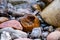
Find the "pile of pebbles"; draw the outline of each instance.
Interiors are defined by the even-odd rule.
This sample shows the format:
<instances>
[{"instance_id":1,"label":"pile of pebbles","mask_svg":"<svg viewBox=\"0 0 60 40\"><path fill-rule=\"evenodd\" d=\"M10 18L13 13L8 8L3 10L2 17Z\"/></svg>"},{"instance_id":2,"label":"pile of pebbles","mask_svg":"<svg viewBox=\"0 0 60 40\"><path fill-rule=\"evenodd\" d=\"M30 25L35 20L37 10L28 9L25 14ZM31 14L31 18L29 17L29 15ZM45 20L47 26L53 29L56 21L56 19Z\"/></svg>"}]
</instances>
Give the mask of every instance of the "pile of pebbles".
<instances>
[{"instance_id":1,"label":"pile of pebbles","mask_svg":"<svg viewBox=\"0 0 60 40\"><path fill-rule=\"evenodd\" d=\"M5 7L5 6L3 6L3 4L1 6L3 6L0 12L0 40L59 40L60 37L60 34L59 34L60 32L59 31L60 31L60 29L58 29L56 30L56 28L54 28L54 26L50 25L45 22L40 15L41 11L46 7L46 3L43 0L40 0L32 3L30 3L31 1L30 2L28 1L28 3L23 3L23 4L16 5L14 6L10 3L7 4L8 7L6 9L5 8L3 9L3 7ZM20 20L22 17L25 17L25 15L27 15L27 14L31 14L37 17L36 18L38 18L40 26L37 27L34 27L32 25L33 28L32 31L26 32L23 30L24 28L23 27L22 24L20 23ZM28 27L26 27L28 29L27 31L29 30L31 24ZM29 22L31 23L30 20L27 19L28 20L28 24ZM36 7L40 7L40 9ZM39 10L41 10L39 11ZM35 18L33 17L33 18ZM35 5L35 6L34 5ZM37 6L36 6L37 5ZM39 5L39 6L38 6ZM37 21L37 20L36 20ZM27 24L27 23L26 23ZM26 26L26 25L25 25Z\"/></svg>"}]
</instances>

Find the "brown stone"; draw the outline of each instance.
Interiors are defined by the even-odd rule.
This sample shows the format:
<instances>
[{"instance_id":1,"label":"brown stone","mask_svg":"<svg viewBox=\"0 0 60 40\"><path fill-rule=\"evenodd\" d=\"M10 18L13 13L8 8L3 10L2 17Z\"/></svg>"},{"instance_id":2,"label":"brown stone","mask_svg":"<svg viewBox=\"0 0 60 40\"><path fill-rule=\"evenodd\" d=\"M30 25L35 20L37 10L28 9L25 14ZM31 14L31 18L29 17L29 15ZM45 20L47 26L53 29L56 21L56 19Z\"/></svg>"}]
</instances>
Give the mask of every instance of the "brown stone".
<instances>
[{"instance_id":1,"label":"brown stone","mask_svg":"<svg viewBox=\"0 0 60 40\"><path fill-rule=\"evenodd\" d=\"M37 10L40 11L41 11L41 8L39 4L34 4L32 7Z\"/></svg>"},{"instance_id":2,"label":"brown stone","mask_svg":"<svg viewBox=\"0 0 60 40\"><path fill-rule=\"evenodd\" d=\"M14 40L31 40L33 39L25 38L19 38L17 39Z\"/></svg>"},{"instance_id":3,"label":"brown stone","mask_svg":"<svg viewBox=\"0 0 60 40\"><path fill-rule=\"evenodd\" d=\"M42 16L42 17L47 23L52 25L56 27L60 27L60 8L59 3L60 5L60 0L54 0L51 4L42 11L40 15Z\"/></svg>"},{"instance_id":4,"label":"brown stone","mask_svg":"<svg viewBox=\"0 0 60 40\"><path fill-rule=\"evenodd\" d=\"M25 32L29 32L33 30L32 29L40 26L39 19L35 16L31 14L28 14L26 15L22 18L20 18L20 21L23 27L23 29Z\"/></svg>"},{"instance_id":5,"label":"brown stone","mask_svg":"<svg viewBox=\"0 0 60 40\"><path fill-rule=\"evenodd\" d=\"M0 17L0 24L9 20L8 18L4 17Z\"/></svg>"},{"instance_id":6,"label":"brown stone","mask_svg":"<svg viewBox=\"0 0 60 40\"><path fill-rule=\"evenodd\" d=\"M46 3L46 5L50 4L53 0L41 0Z\"/></svg>"},{"instance_id":7,"label":"brown stone","mask_svg":"<svg viewBox=\"0 0 60 40\"><path fill-rule=\"evenodd\" d=\"M14 20L10 20L10 21L5 22L1 24L0 23L0 28L11 27L15 29L21 29L22 30L23 29L21 25L18 21Z\"/></svg>"}]
</instances>

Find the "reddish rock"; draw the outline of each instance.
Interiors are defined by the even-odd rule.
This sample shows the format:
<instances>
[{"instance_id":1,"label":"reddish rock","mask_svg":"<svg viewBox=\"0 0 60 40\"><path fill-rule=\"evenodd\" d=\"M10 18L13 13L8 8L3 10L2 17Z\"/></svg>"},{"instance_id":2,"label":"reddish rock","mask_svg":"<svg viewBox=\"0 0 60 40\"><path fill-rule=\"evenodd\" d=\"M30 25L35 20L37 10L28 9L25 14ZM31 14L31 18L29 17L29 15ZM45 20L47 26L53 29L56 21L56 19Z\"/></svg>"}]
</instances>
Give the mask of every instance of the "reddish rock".
<instances>
[{"instance_id":1,"label":"reddish rock","mask_svg":"<svg viewBox=\"0 0 60 40\"><path fill-rule=\"evenodd\" d=\"M18 21L14 20L10 20L10 21L5 22L1 24L0 23L0 28L11 27L15 29L23 30L21 29L23 29L21 25Z\"/></svg>"},{"instance_id":2,"label":"reddish rock","mask_svg":"<svg viewBox=\"0 0 60 40\"><path fill-rule=\"evenodd\" d=\"M0 23L2 23L8 21L9 19L5 17L0 17Z\"/></svg>"},{"instance_id":3,"label":"reddish rock","mask_svg":"<svg viewBox=\"0 0 60 40\"><path fill-rule=\"evenodd\" d=\"M36 16L29 14L25 15L24 17L20 18L20 21L23 27L23 30L26 32L31 32L33 28L39 27L40 25L39 20Z\"/></svg>"},{"instance_id":4,"label":"reddish rock","mask_svg":"<svg viewBox=\"0 0 60 40\"><path fill-rule=\"evenodd\" d=\"M25 38L19 38L17 39L14 40L31 40L33 39Z\"/></svg>"},{"instance_id":5,"label":"reddish rock","mask_svg":"<svg viewBox=\"0 0 60 40\"><path fill-rule=\"evenodd\" d=\"M51 33L47 36L47 40L60 40L60 31L56 31Z\"/></svg>"}]
</instances>

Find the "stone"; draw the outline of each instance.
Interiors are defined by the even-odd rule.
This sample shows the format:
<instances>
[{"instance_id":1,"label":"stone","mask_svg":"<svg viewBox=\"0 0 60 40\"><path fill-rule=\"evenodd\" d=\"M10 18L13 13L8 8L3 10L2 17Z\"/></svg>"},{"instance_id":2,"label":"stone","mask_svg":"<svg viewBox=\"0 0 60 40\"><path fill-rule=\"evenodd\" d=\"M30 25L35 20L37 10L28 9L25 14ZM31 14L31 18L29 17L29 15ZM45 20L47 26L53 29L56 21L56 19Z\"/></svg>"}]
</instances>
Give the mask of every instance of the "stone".
<instances>
[{"instance_id":1,"label":"stone","mask_svg":"<svg viewBox=\"0 0 60 40\"><path fill-rule=\"evenodd\" d=\"M31 14L28 14L24 15L21 19L20 17L20 21L23 27L23 30L26 32L31 32L33 28L39 27L40 25L39 19L35 16Z\"/></svg>"},{"instance_id":2,"label":"stone","mask_svg":"<svg viewBox=\"0 0 60 40\"><path fill-rule=\"evenodd\" d=\"M19 30L15 30L11 35L13 37L17 38L22 37L23 38L27 38L28 35L26 35L28 34L24 32Z\"/></svg>"},{"instance_id":3,"label":"stone","mask_svg":"<svg viewBox=\"0 0 60 40\"><path fill-rule=\"evenodd\" d=\"M40 8L39 4L36 4L32 6L35 10L41 11L41 6Z\"/></svg>"},{"instance_id":4,"label":"stone","mask_svg":"<svg viewBox=\"0 0 60 40\"><path fill-rule=\"evenodd\" d=\"M11 21L7 21L1 24L0 23L0 28L11 27L15 29L22 30L23 29L21 25L18 21L14 20L9 20Z\"/></svg>"},{"instance_id":5,"label":"stone","mask_svg":"<svg viewBox=\"0 0 60 40\"><path fill-rule=\"evenodd\" d=\"M0 24L9 20L7 17L0 17Z\"/></svg>"},{"instance_id":6,"label":"stone","mask_svg":"<svg viewBox=\"0 0 60 40\"><path fill-rule=\"evenodd\" d=\"M49 24L54 26L55 27L60 27L60 8L59 3L60 5L60 0L54 0L51 4L42 11L40 15L41 15L41 16L45 21L46 22ZM49 9L49 10L48 11L48 9Z\"/></svg>"},{"instance_id":7,"label":"stone","mask_svg":"<svg viewBox=\"0 0 60 40\"><path fill-rule=\"evenodd\" d=\"M42 35L42 37L46 38L48 36L49 32L43 32Z\"/></svg>"},{"instance_id":8,"label":"stone","mask_svg":"<svg viewBox=\"0 0 60 40\"><path fill-rule=\"evenodd\" d=\"M9 32L3 31L1 35L1 40L11 40L11 37Z\"/></svg>"},{"instance_id":9,"label":"stone","mask_svg":"<svg viewBox=\"0 0 60 40\"><path fill-rule=\"evenodd\" d=\"M47 40L60 40L60 31L55 31L51 33L47 36Z\"/></svg>"},{"instance_id":10,"label":"stone","mask_svg":"<svg viewBox=\"0 0 60 40\"><path fill-rule=\"evenodd\" d=\"M28 34L20 30L16 30L10 27L7 27L0 30L0 34L1 33L4 31L9 32L12 38L12 39L22 37L23 38L27 38L28 35L26 35Z\"/></svg>"},{"instance_id":11,"label":"stone","mask_svg":"<svg viewBox=\"0 0 60 40\"><path fill-rule=\"evenodd\" d=\"M49 30L47 31L52 32L54 31L53 26L49 26Z\"/></svg>"},{"instance_id":12,"label":"stone","mask_svg":"<svg viewBox=\"0 0 60 40\"><path fill-rule=\"evenodd\" d=\"M31 40L33 39L25 38L19 38L17 39L14 40Z\"/></svg>"},{"instance_id":13,"label":"stone","mask_svg":"<svg viewBox=\"0 0 60 40\"><path fill-rule=\"evenodd\" d=\"M44 29L44 31L49 31L50 32L54 31L53 26L46 26Z\"/></svg>"},{"instance_id":14,"label":"stone","mask_svg":"<svg viewBox=\"0 0 60 40\"><path fill-rule=\"evenodd\" d=\"M36 40L42 40L40 39L33 39Z\"/></svg>"},{"instance_id":15,"label":"stone","mask_svg":"<svg viewBox=\"0 0 60 40\"><path fill-rule=\"evenodd\" d=\"M41 0L46 3L46 5L50 4L53 0Z\"/></svg>"},{"instance_id":16,"label":"stone","mask_svg":"<svg viewBox=\"0 0 60 40\"><path fill-rule=\"evenodd\" d=\"M31 35L30 33L31 37L33 37L39 38L41 36L42 32L41 28L39 27L37 28L35 28L33 29Z\"/></svg>"}]
</instances>

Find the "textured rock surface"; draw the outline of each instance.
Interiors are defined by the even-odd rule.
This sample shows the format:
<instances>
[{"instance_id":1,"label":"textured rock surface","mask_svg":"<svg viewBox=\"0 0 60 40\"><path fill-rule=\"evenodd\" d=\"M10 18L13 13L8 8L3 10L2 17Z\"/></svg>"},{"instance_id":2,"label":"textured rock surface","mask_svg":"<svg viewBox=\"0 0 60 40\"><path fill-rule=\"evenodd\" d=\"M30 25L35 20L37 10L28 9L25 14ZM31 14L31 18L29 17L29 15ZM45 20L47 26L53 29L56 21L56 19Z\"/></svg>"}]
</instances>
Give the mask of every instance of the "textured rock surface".
<instances>
[{"instance_id":1,"label":"textured rock surface","mask_svg":"<svg viewBox=\"0 0 60 40\"><path fill-rule=\"evenodd\" d=\"M26 15L20 19L20 21L23 27L23 30L27 32L32 31L32 29L40 26L39 20L36 16L29 14Z\"/></svg>"},{"instance_id":2,"label":"textured rock surface","mask_svg":"<svg viewBox=\"0 0 60 40\"><path fill-rule=\"evenodd\" d=\"M0 28L10 27L21 30L23 29L21 25L18 21L14 20L10 20L10 21L5 22L1 24L0 23Z\"/></svg>"},{"instance_id":3,"label":"textured rock surface","mask_svg":"<svg viewBox=\"0 0 60 40\"><path fill-rule=\"evenodd\" d=\"M60 7L59 3L60 5L60 0L54 0L49 6L44 9L41 13L42 18L49 24L50 24L56 27L60 27ZM49 10L48 11L48 9L49 9Z\"/></svg>"}]
</instances>

